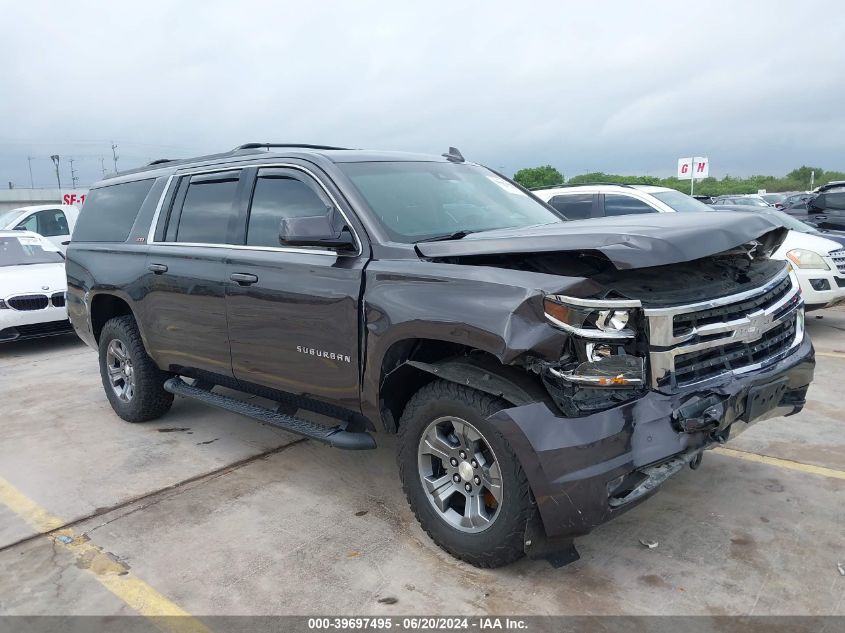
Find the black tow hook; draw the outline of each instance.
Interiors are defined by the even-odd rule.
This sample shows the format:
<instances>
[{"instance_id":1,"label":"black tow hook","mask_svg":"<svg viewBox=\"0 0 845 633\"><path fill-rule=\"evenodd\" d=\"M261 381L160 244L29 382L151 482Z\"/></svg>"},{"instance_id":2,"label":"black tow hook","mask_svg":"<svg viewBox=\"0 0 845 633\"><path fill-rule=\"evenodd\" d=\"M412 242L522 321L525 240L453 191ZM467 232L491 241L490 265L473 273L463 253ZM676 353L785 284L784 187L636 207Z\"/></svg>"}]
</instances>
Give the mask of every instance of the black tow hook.
<instances>
[{"instance_id":1,"label":"black tow hook","mask_svg":"<svg viewBox=\"0 0 845 633\"><path fill-rule=\"evenodd\" d=\"M693 470L697 470L700 466L702 462L703 458L703 450L694 457L689 461L689 467Z\"/></svg>"}]
</instances>

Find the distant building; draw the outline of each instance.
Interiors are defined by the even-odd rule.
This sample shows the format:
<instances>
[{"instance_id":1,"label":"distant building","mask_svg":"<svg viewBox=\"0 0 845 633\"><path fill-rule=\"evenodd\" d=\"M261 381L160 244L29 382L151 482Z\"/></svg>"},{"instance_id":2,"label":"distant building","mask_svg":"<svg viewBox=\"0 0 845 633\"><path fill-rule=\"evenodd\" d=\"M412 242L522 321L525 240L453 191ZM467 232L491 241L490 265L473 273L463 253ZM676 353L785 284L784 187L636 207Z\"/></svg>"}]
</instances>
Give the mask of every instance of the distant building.
<instances>
[{"instance_id":1,"label":"distant building","mask_svg":"<svg viewBox=\"0 0 845 633\"><path fill-rule=\"evenodd\" d=\"M11 189L0 189L0 212L18 207L56 203L57 204L72 204L81 205L80 196L87 194L88 189L61 190L57 188L40 188L36 189L24 188L15 188ZM74 195L74 199L62 200L66 195Z\"/></svg>"}]
</instances>

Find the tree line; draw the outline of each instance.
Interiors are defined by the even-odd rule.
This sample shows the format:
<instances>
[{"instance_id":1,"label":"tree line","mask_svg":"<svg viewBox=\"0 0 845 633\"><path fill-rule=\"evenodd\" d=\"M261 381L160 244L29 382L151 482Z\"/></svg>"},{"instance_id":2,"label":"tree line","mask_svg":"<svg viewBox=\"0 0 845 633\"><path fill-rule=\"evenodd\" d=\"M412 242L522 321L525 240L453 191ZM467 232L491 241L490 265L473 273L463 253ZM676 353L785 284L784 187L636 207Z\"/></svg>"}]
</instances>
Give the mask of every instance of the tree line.
<instances>
[{"instance_id":1,"label":"tree line","mask_svg":"<svg viewBox=\"0 0 845 633\"><path fill-rule=\"evenodd\" d=\"M845 172L827 171L817 167L802 166L781 177L776 176L756 175L745 178L738 178L727 175L720 179L711 177L695 181L695 194L712 195L755 193L763 188L768 192L803 191L810 189L811 172L815 172L814 177L814 186L837 180L845 180ZM522 169L516 172L513 179L526 188L549 186L561 184L577 184L603 182L607 183L622 182L630 184L657 185L689 193L690 182L673 177L663 178L651 176L630 176L600 172L594 172L575 176L567 180L557 169L549 165Z\"/></svg>"}]
</instances>

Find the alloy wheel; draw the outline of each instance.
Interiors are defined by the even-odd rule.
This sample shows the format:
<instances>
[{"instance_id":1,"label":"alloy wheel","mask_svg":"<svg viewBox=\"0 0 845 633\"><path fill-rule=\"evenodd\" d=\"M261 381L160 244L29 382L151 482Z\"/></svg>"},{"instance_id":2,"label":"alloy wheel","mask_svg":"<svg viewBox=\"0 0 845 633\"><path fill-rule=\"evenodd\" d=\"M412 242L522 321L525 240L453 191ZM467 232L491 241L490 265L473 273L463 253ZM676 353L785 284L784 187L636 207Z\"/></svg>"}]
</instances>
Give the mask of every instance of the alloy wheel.
<instances>
[{"instance_id":1,"label":"alloy wheel","mask_svg":"<svg viewBox=\"0 0 845 633\"><path fill-rule=\"evenodd\" d=\"M124 402L132 401L135 391L135 377L132 362L126 347L120 339L114 339L109 342L106 352L106 366L111 387L118 399Z\"/></svg>"},{"instance_id":2,"label":"alloy wheel","mask_svg":"<svg viewBox=\"0 0 845 633\"><path fill-rule=\"evenodd\" d=\"M418 450L418 466L419 476L428 500L443 520L459 531L471 533L480 532L490 527L497 518L503 497L502 477L499 463L489 443L480 431L466 420L450 416L436 419L427 426L420 439Z\"/></svg>"}]
</instances>

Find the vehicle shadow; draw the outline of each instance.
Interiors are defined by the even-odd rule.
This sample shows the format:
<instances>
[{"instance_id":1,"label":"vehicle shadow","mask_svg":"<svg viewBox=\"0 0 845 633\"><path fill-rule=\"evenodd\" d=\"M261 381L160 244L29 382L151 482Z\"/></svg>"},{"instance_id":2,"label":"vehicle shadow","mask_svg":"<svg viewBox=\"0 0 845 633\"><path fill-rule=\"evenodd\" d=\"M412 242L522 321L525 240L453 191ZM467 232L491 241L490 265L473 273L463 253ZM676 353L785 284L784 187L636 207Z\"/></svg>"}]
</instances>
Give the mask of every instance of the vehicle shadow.
<instances>
[{"instance_id":1,"label":"vehicle shadow","mask_svg":"<svg viewBox=\"0 0 845 633\"><path fill-rule=\"evenodd\" d=\"M84 348L85 344L74 332L47 337L9 342L0 344L0 360L6 359L27 357L60 353L78 348Z\"/></svg>"}]
</instances>

